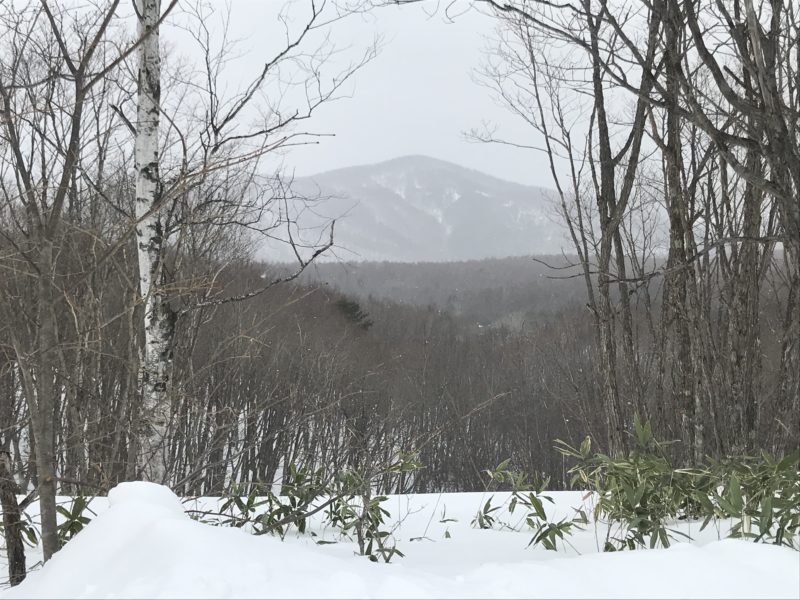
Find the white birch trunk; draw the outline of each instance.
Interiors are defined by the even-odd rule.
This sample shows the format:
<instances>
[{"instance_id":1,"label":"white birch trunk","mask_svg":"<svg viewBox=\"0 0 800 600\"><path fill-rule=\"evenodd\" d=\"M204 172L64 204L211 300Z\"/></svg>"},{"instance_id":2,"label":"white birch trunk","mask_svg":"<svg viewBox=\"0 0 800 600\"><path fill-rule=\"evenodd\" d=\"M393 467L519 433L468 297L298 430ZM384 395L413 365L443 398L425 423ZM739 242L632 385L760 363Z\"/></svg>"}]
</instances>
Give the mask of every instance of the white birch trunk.
<instances>
[{"instance_id":1,"label":"white birch trunk","mask_svg":"<svg viewBox=\"0 0 800 600\"><path fill-rule=\"evenodd\" d=\"M140 294L143 304L145 340L139 378L142 397L139 465L144 477L160 482L165 472L161 448L168 418L168 408L166 404L166 389L170 359L171 337L171 325L165 317L163 291L159 288L163 244L162 225L157 207L160 187L159 159L160 85L161 73L158 24L161 0L135 0L138 23L138 36L147 36L139 48L138 100L135 144L137 243Z\"/></svg>"}]
</instances>

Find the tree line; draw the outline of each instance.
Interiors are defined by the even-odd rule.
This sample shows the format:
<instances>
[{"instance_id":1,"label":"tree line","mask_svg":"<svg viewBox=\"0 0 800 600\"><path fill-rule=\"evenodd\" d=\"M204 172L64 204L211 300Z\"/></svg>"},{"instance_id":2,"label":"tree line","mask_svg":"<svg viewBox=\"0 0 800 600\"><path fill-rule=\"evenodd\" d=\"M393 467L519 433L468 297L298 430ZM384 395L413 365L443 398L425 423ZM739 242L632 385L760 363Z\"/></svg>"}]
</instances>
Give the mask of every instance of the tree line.
<instances>
[{"instance_id":1,"label":"tree line","mask_svg":"<svg viewBox=\"0 0 800 600\"><path fill-rule=\"evenodd\" d=\"M559 199L562 222L566 225L584 280L593 326L596 380L601 392L607 450L626 449L634 412L656 421L667 439L682 439L683 461L699 461L703 456L755 451L768 431L781 447L797 448L800 413L800 188L800 90L798 86L800 19L795 3L778 0L611 2L586 0L569 3L488 0L481 4L501 21L496 42L482 70L483 80L531 129L531 139L501 139L491 131L475 131L472 136L483 141L538 147L547 157Z\"/></svg>"}]
</instances>

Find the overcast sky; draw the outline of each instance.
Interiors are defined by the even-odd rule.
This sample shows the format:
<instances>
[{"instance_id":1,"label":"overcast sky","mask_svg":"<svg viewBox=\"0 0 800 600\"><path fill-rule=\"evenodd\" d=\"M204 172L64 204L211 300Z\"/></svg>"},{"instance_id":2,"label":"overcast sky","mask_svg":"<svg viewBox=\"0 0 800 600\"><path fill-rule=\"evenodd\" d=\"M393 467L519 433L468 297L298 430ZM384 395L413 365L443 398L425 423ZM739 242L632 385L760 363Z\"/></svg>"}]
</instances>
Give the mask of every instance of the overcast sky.
<instances>
[{"instance_id":1,"label":"overcast sky","mask_svg":"<svg viewBox=\"0 0 800 600\"><path fill-rule=\"evenodd\" d=\"M438 5L432 0L424 6L388 7L342 21L333 26L333 41L339 46L352 46L351 57L369 44L375 34L383 36L382 49L377 57L357 74L355 81L347 90L351 96L320 108L311 123L303 125L321 133L333 133L336 137L324 139L320 145L296 149L286 158L286 166L295 168L299 176L347 166L370 163L410 154L423 154L450 161L516 182L552 187L544 157L531 151L467 141L463 134L487 121L499 124L503 133L528 142L534 134L494 100L489 90L474 81L474 70L480 66L483 50L494 29L493 19L474 11L469 11L450 22L441 11L432 17L425 13ZM261 59L266 38L265 31L275 31L267 24L274 23L278 0L231 0L231 29L235 36L249 38L242 48L248 48L246 56Z\"/></svg>"}]
</instances>

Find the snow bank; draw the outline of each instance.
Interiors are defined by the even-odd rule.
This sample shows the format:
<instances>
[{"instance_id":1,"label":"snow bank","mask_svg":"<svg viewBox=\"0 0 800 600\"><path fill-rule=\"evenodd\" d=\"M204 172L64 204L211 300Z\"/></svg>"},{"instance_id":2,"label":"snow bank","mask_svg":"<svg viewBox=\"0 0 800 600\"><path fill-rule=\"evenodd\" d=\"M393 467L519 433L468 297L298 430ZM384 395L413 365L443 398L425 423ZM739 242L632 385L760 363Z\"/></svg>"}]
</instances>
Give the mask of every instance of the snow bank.
<instances>
[{"instance_id":1,"label":"snow bank","mask_svg":"<svg viewBox=\"0 0 800 600\"><path fill-rule=\"evenodd\" d=\"M717 541L701 546L678 544L669 549L608 554L600 553L560 558L554 553L524 550L525 538L504 532L472 530L463 522L451 539L401 544L408 557L388 565L371 563L364 558L353 556L342 546L315 546L307 538L282 542L268 536L256 537L239 530L200 524L187 517L178 498L164 487L146 483L124 483L109 494L109 507L42 569L30 575L22 585L4 592L3 598L104 598L394 597L655 597L699 597L800 598L800 554L788 549L734 540Z\"/></svg>"}]
</instances>

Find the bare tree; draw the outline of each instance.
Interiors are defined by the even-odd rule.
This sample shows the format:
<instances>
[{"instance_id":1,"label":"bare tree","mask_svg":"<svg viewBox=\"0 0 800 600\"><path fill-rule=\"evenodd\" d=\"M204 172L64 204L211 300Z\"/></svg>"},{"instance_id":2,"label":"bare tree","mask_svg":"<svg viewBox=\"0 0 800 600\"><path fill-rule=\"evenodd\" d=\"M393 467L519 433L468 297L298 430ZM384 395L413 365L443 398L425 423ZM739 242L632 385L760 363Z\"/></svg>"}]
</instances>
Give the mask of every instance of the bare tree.
<instances>
[{"instance_id":1,"label":"bare tree","mask_svg":"<svg viewBox=\"0 0 800 600\"><path fill-rule=\"evenodd\" d=\"M622 449L627 443L622 431L631 416L629 395L641 392L628 271L630 258L626 255L624 225L639 166L648 110L647 98L652 85L650 77L641 76L628 128L614 127L609 111L615 95L608 91L607 68L624 69L631 60L624 56L604 13L593 11L590 1L573 6L537 8L537 2L515 4L489 3L503 24L504 37L486 76L506 104L541 134L558 194L561 212L582 265L591 310L595 320L603 404L609 449ZM644 14L637 20L648 32L642 52L649 68L654 69L660 23L655 16ZM589 123L573 120L569 113L583 95L588 98ZM575 141L576 133L586 127L586 144ZM634 398L634 410L641 410L643 398ZM586 195L593 197L591 213L585 203ZM484 141L496 141L492 136L477 134ZM620 390L624 376L629 378L624 390ZM547 52L548 43L558 50ZM583 59L569 53L575 49ZM625 369L618 366L620 356ZM611 289L616 286L616 301Z\"/></svg>"},{"instance_id":2,"label":"bare tree","mask_svg":"<svg viewBox=\"0 0 800 600\"><path fill-rule=\"evenodd\" d=\"M796 281L797 208L795 180L785 159L796 154L796 64L797 16L792 7L779 2L736 1L729 7L716 3L666 1L617 5L601 2L555 5L546 2L486 0L477 4L495 12L504 34L497 62L490 66L489 80L507 105L536 129L543 138L542 149L548 154L565 221L582 264L592 310L596 311L598 350L610 446L621 447L614 437L615 422L631 417L621 408L631 405L643 413L642 391L648 388L665 397L655 406L668 430L684 439L685 456L697 460L706 452L751 448L765 412L759 405L778 405L779 423L797 412L798 378L785 367L798 361L795 341L798 324ZM629 196L652 173L639 164L649 156L662 160L663 172L654 178L669 227L666 262L647 271L625 240L635 236L626 226ZM757 306L764 300L769 273L781 273L780 300L785 317L781 328L780 377L773 391L760 379L763 325ZM656 366L653 375L642 372L633 329L634 318L629 296L644 297L647 312L653 312L648 283L663 276L660 325L650 327ZM627 97L635 104L628 131L621 129L618 117L609 117L608 99ZM574 118L581 93L592 99L589 118ZM574 142L580 126L589 133L586 149ZM596 212L588 211L583 199L587 189L596 202ZM620 389L621 372L640 383ZM597 263L589 266L590 247L597 250ZM591 176L591 187L583 183L584 164ZM618 283L616 301L609 293L611 281ZM730 360L735 366L726 377L721 372ZM580 50L586 62L577 61L572 50ZM706 426L711 426L712 449L708 444ZM494 135L482 134L482 140L497 141ZM514 142L521 147L536 148L532 143Z\"/></svg>"},{"instance_id":3,"label":"bare tree","mask_svg":"<svg viewBox=\"0 0 800 600\"><path fill-rule=\"evenodd\" d=\"M58 548L56 529L55 416L59 408L58 375L59 325L56 312L60 300L55 265L65 209L71 187L77 178L83 141L81 134L92 88L101 80L95 74L106 67L100 60L111 20L119 2L112 2L108 8L92 12L88 17L73 15L67 9L55 11L43 0L39 7L30 4L15 14L7 13L2 24L5 33L4 63L0 69L0 96L3 124L3 178L11 176L13 188L4 188L5 201L10 204L9 214L20 219L15 221L25 246L18 247L20 257L29 268L35 287L35 336L27 350L21 340L12 338L17 360L26 381L26 396L33 424L36 453L44 558L49 559Z\"/></svg>"}]
</instances>

